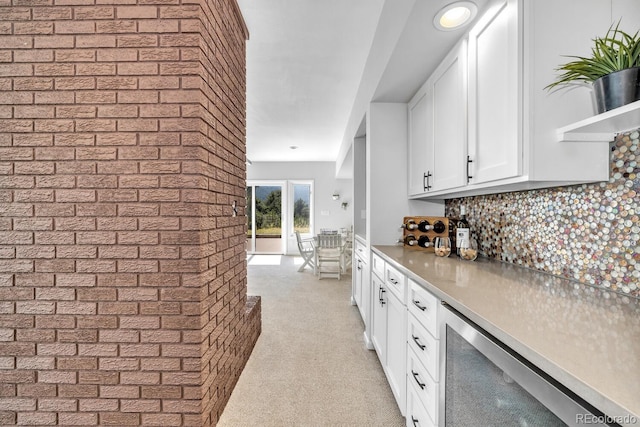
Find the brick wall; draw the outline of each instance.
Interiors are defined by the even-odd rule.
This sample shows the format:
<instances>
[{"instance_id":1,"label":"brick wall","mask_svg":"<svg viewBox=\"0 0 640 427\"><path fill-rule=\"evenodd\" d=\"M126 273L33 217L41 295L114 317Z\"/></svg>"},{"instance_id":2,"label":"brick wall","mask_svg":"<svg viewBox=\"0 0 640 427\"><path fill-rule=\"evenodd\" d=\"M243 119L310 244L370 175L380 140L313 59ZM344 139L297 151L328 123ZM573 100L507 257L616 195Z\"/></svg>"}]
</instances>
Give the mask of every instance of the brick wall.
<instances>
[{"instance_id":1,"label":"brick wall","mask_svg":"<svg viewBox=\"0 0 640 427\"><path fill-rule=\"evenodd\" d=\"M191 1L163 0L0 0L0 425L214 425L260 331L260 303L246 298L244 193L245 189L245 42L247 34L234 0ZM232 216L232 201L239 203L241 216Z\"/></svg>"}]
</instances>

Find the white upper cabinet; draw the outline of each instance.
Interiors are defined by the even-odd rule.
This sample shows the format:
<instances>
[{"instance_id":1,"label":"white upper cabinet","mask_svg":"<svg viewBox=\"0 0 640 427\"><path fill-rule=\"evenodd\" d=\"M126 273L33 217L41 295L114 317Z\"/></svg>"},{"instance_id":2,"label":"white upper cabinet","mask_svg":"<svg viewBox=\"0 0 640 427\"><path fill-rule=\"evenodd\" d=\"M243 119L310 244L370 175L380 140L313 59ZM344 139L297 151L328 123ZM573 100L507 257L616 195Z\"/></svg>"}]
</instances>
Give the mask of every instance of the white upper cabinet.
<instances>
[{"instance_id":1,"label":"white upper cabinet","mask_svg":"<svg viewBox=\"0 0 640 427\"><path fill-rule=\"evenodd\" d=\"M460 161L466 154L466 79L467 73L466 58L467 52L465 40L457 45L420 89L408 104L409 130L408 169L409 177L409 195L413 196L435 191L455 188L466 184L466 171Z\"/></svg>"},{"instance_id":2,"label":"white upper cabinet","mask_svg":"<svg viewBox=\"0 0 640 427\"><path fill-rule=\"evenodd\" d=\"M616 0L607 1L597 0L493 0L464 37L468 42L468 50L462 42L440 65L409 103L409 197L438 199L609 180L608 144L585 144L580 141L558 142L557 130L569 124L595 115L590 90L583 88L549 91L544 88L557 78L556 68L568 60L567 55L589 56L593 38L605 35L611 24L628 15L625 10L636 6Z\"/></svg>"},{"instance_id":3,"label":"white upper cabinet","mask_svg":"<svg viewBox=\"0 0 640 427\"><path fill-rule=\"evenodd\" d=\"M408 137L409 141L408 150L408 188L410 196L423 193L430 189L430 184L428 181L432 174L434 161L433 158L433 139L428 137L430 125L428 119L432 114L433 105L430 93L428 93L427 88L423 86L409 103L408 108Z\"/></svg>"},{"instance_id":4,"label":"white upper cabinet","mask_svg":"<svg viewBox=\"0 0 640 427\"><path fill-rule=\"evenodd\" d=\"M518 73L518 23L517 0L508 0L490 10L482 18L469 34L469 163L470 183L479 183L517 176L521 174L521 138L519 138L518 97L519 84Z\"/></svg>"}]
</instances>

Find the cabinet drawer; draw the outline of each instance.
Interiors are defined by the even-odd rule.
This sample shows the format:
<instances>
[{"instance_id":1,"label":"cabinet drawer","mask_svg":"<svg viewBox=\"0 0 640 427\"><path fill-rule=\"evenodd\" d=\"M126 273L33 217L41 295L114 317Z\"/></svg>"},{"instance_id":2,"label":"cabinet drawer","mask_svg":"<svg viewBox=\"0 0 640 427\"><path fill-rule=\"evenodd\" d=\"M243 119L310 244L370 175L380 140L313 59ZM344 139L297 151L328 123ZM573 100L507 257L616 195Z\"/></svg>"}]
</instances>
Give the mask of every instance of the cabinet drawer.
<instances>
[{"instance_id":1,"label":"cabinet drawer","mask_svg":"<svg viewBox=\"0 0 640 427\"><path fill-rule=\"evenodd\" d=\"M385 270L385 263L383 259L383 258L372 252L371 257L372 263L372 270L380 279L384 278Z\"/></svg>"},{"instance_id":2,"label":"cabinet drawer","mask_svg":"<svg viewBox=\"0 0 640 427\"><path fill-rule=\"evenodd\" d=\"M366 244L358 240L355 240L354 249L355 254L365 263L368 263L369 258L369 254L367 250Z\"/></svg>"},{"instance_id":3,"label":"cabinet drawer","mask_svg":"<svg viewBox=\"0 0 640 427\"><path fill-rule=\"evenodd\" d=\"M412 280L410 278L409 283L409 287L408 304L409 310L415 317L427 330L434 338L439 338L439 334L437 322L437 314L439 307L439 300L429 292Z\"/></svg>"},{"instance_id":4,"label":"cabinet drawer","mask_svg":"<svg viewBox=\"0 0 640 427\"><path fill-rule=\"evenodd\" d=\"M408 319L408 335L407 337L408 347L414 350L416 356L425 367L433 379L437 382L439 381L439 370L438 366L439 348L439 341L434 338L421 323L418 322L414 315L409 314Z\"/></svg>"},{"instance_id":5,"label":"cabinet drawer","mask_svg":"<svg viewBox=\"0 0 640 427\"><path fill-rule=\"evenodd\" d=\"M420 400L418 393L413 385L408 385L407 390L406 427L435 427L435 424L428 413L425 407Z\"/></svg>"},{"instance_id":6,"label":"cabinet drawer","mask_svg":"<svg viewBox=\"0 0 640 427\"><path fill-rule=\"evenodd\" d=\"M411 385L416 393L418 399L424 406L432 420L437 420L438 402L438 385L433 380L424 367L420 362L412 348L406 353L408 354L407 367L407 383Z\"/></svg>"},{"instance_id":7,"label":"cabinet drawer","mask_svg":"<svg viewBox=\"0 0 640 427\"><path fill-rule=\"evenodd\" d=\"M387 264L385 267L385 282L388 288L399 298L403 305L406 305L405 291L406 283L406 276L391 266Z\"/></svg>"}]
</instances>

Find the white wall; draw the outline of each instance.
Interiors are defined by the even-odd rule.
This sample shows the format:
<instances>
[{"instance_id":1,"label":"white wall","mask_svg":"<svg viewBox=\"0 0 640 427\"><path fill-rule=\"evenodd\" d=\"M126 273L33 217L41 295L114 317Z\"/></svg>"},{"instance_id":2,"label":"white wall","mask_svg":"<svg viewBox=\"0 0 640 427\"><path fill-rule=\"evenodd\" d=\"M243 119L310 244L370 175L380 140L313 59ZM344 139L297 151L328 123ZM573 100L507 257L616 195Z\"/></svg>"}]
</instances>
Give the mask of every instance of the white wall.
<instances>
[{"instance_id":1,"label":"white wall","mask_svg":"<svg viewBox=\"0 0 640 427\"><path fill-rule=\"evenodd\" d=\"M343 227L347 228L352 225L353 193L351 179L335 179L336 168L335 162L254 162L247 166L247 180L314 180L314 234L318 233L321 228L339 229ZM288 236L287 243L287 253L297 255L298 251L295 241L295 236ZM331 197L337 191L341 198L336 201ZM348 206L346 210L341 209L342 202L347 202Z\"/></svg>"}]
</instances>

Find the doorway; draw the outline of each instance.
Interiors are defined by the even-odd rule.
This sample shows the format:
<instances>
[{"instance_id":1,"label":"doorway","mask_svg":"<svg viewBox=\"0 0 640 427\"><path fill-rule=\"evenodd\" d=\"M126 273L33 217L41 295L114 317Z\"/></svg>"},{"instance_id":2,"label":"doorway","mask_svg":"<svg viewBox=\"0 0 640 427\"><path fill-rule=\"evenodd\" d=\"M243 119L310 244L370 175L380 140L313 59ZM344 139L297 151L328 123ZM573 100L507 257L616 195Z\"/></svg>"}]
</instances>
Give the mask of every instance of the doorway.
<instances>
[{"instance_id":1,"label":"doorway","mask_svg":"<svg viewBox=\"0 0 640 427\"><path fill-rule=\"evenodd\" d=\"M248 219L247 236L247 252L251 254L284 254L283 225L283 189L286 188L283 182L248 182L247 187L247 215Z\"/></svg>"}]
</instances>

